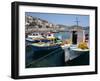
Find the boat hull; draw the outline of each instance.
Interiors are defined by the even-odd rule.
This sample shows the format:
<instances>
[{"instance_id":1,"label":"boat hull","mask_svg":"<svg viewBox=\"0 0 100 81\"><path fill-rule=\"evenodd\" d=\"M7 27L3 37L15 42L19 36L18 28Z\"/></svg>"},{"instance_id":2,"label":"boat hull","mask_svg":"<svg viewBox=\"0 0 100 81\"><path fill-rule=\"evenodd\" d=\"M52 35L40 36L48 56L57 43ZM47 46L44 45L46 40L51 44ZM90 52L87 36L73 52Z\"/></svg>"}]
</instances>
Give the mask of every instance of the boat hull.
<instances>
[{"instance_id":1,"label":"boat hull","mask_svg":"<svg viewBox=\"0 0 100 81\"><path fill-rule=\"evenodd\" d=\"M64 60L64 50L59 46L53 46L43 47L39 47L31 45L30 44L27 48L26 46L27 51L26 49L26 68L42 67L51 67L60 66L64 66L65 61Z\"/></svg>"}]
</instances>

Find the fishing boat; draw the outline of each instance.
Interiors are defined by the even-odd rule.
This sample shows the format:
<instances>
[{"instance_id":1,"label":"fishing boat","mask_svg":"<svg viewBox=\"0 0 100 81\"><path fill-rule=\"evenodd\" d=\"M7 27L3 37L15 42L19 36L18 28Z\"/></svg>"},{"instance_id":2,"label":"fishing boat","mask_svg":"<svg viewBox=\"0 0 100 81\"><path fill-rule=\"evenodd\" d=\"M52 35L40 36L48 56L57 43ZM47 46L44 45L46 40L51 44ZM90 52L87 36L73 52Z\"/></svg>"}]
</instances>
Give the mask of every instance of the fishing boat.
<instances>
[{"instance_id":1,"label":"fishing boat","mask_svg":"<svg viewBox=\"0 0 100 81\"><path fill-rule=\"evenodd\" d=\"M33 33L32 32L29 36L28 34L28 38L33 38L31 39L39 38L43 38L43 37L40 33L36 32Z\"/></svg>"},{"instance_id":2,"label":"fishing boat","mask_svg":"<svg viewBox=\"0 0 100 81\"><path fill-rule=\"evenodd\" d=\"M26 66L27 68L30 67L28 68L35 67L40 67L38 66L42 67L46 67L59 66L63 66L64 64L64 51L59 45L51 46L42 46L32 45L28 45L26 48L26 60L27 58L26 62Z\"/></svg>"},{"instance_id":3,"label":"fishing boat","mask_svg":"<svg viewBox=\"0 0 100 81\"><path fill-rule=\"evenodd\" d=\"M33 43L44 42L49 42L54 39L55 39L54 34L49 32L45 33L33 33L29 35L28 36L26 39L26 41Z\"/></svg>"},{"instance_id":4,"label":"fishing boat","mask_svg":"<svg viewBox=\"0 0 100 81\"><path fill-rule=\"evenodd\" d=\"M74 60L73 59L78 57L83 54L89 54L89 49L83 49L76 47L70 47L70 60Z\"/></svg>"},{"instance_id":5,"label":"fishing boat","mask_svg":"<svg viewBox=\"0 0 100 81\"><path fill-rule=\"evenodd\" d=\"M85 49L75 48L70 48L69 53L70 54L69 57L67 53L67 57L68 57L70 58L66 58L69 60L65 61L65 65L69 66L73 66L84 65L89 65L89 49Z\"/></svg>"},{"instance_id":6,"label":"fishing boat","mask_svg":"<svg viewBox=\"0 0 100 81\"><path fill-rule=\"evenodd\" d=\"M26 37L26 42L29 43L37 43L41 41L37 40L33 40L33 38L29 37L27 39Z\"/></svg>"}]
</instances>

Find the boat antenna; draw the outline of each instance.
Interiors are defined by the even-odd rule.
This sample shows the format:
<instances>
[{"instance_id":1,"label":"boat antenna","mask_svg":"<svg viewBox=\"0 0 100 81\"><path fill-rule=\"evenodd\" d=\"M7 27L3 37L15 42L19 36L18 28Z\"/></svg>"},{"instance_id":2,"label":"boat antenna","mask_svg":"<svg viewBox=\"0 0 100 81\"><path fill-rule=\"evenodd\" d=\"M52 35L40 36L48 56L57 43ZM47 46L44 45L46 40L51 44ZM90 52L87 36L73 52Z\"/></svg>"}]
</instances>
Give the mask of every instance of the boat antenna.
<instances>
[{"instance_id":1,"label":"boat antenna","mask_svg":"<svg viewBox=\"0 0 100 81\"><path fill-rule=\"evenodd\" d=\"M76 22L75 20L76 24L77 28L79 26L79 22L80 22L78 19L78 17L76 17Z\"/></svg>"}]
</instances>

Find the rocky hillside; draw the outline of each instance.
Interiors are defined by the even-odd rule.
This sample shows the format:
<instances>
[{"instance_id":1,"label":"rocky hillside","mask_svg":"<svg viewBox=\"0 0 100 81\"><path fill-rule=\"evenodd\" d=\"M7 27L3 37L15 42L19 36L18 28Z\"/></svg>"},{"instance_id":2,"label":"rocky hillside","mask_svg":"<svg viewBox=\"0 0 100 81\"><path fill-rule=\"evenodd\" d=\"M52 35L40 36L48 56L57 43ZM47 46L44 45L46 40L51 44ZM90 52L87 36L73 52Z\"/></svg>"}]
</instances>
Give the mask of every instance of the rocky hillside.
<instances>
[{"instance_id":1,"label":"rocky hillside","mask_svg":"<svg viewBox=\"0 0 100 81\"><path fill-rule=\"evenodd\" d=\"M26 31L30 32L31 31L50 31L54 32L59 31L67 31L75 29L78 30L85 30L89 31L89 27L84 27L86 28L79 26L77 27L76 25L72 26L68 26L60 24L55 24L45 20L35 17L29 16L25 16L25 25Z\"/></svg>"},{"instance_id":2,"label":"rocky hillside","mask_svg":"<svg viewBox=\"0 0 100 81\"><path fill-rule=\"evenodd\" d=\"M45 20L38 18L30 16L25 16L25 24L26 28L32 28L30 27L37 28L64 28L67 27L63 25L59 25L52 23L51 23Z\"/></svg>"}]
</instances>

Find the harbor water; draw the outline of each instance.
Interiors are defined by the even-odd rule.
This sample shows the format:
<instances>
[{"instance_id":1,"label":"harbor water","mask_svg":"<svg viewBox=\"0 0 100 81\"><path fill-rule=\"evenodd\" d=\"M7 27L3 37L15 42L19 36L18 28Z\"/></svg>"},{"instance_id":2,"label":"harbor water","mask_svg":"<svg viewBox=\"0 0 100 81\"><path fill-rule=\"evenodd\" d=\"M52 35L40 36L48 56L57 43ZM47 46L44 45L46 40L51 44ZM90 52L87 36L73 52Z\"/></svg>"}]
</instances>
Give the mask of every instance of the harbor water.
<instances>
[{"instance_id":1,"label":"harbor water","mask_svg":"<svg viewBox=\"0 0 100 81\"><path fill-rule=\"evenodd\" d=\"M71 32L58 32L54 34L54 36L62 40L70 39L71 36Z\"/></svg>"}]
</instances>

